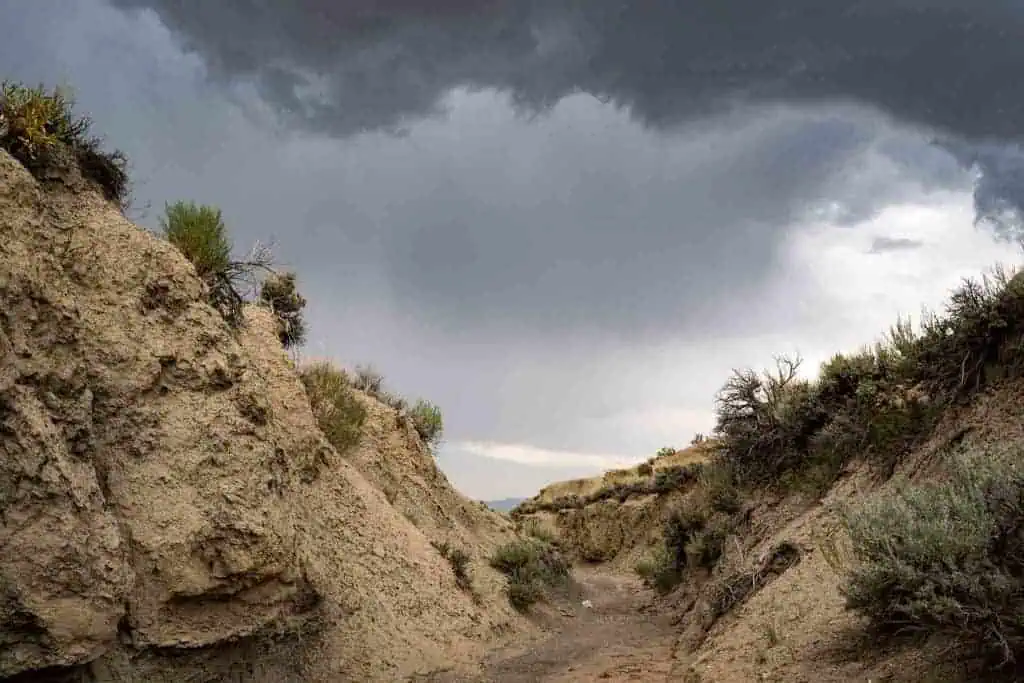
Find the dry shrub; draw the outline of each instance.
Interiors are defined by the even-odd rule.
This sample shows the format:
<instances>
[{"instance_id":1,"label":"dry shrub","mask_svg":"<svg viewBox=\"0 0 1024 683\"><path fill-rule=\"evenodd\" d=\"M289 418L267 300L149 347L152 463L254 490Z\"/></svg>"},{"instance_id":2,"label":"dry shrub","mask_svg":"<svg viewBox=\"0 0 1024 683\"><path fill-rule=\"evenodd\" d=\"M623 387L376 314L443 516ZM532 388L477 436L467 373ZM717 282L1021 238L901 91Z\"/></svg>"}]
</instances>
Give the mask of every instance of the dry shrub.
<instances>
[{"instance_id":1,"label":"dry shrub","mask_svg":"<svg viewBox=\"0 0 1024 683\"><path fill-rule=\"evenodd\" d=\"M102 140L89 134L92 122L89 118L74 115L74 99L68 90L56 88L48 92L41 86L33 88L22 84L4 81L0 86L0 146L25 166L37 179L46 180L52 171L60 171L70 165L76 166L83 177L97 186L107 200L114 202L123 212L127 209L130 192L126 158L120 151L104 152L101 148Z\"/></svg>"},{"instance_id":2,"label":"dry shrub","mask_svg":"<svg viewBox=\"0 0 1024 683\"><path fill-rule=\"evenodd\" d=\"M534 603L544 598L547 589L564 584L568 579L569 565L559 550L553 545L535 538L516 540L499 547L491 558L490 565L508 577L507 594L511 605L519 610L526 610Z\"/></svg>"},{"instance_id":3,"label":"dry shrub","mask_svg":"<svg viewBox=\"0 0 1024 683\"><path fill-rule=\"evenodd\" d=\"M358 443L366 416L366 411L355 396L348 377L345 372L337 369L327 362L320 362L301 368L300 377L305 387L313 413L321 430L327 439L339 453L344 453Z\"/></svg>"},{"instance_id":4,"label":"dry shrub","mask_svg":"<svg viewBox=\"0 0 1024 683\"><path fill-rule=\"evenodd\" d=\"M467 592L472 590L472 581L469 571L469 565L472 557L463 549L456 547L446 541L444 542L432 542L432 544L442 557L446 559L451 567L457 584L460 589Z\"/></svg>"},{"instance_id":5,"label":"dry shrub","mask_svg":"<svg viewBox=\"0 0 1024 683\"><path fill-rule=\"evenodd\" d=\"M307 301L297 291L295 274L291 272L271 273L260 285L259 300L271 310L278 322L278 335L283 347L288 348L302 345L306 340L307 329L303 314Z\"/></svg>"},{"instance_id":6,"label":"dry shrub","mask_svg":"<svg viewBox=\"0 0 1024 683\"><path fill-rule=\"evenodd\" d=\"M848 608L867 617L872 628L881 632L947 636L959 643L966 653L991 658L996 665L1019 661L1024 650L1024 474L1019 453L1001 454L979 453L954 457L951 474L946 481L914 485L901 480L893 490L843 510L842 519L848 533L853 558L843 588Z\"/></svg>"}]
</instances>

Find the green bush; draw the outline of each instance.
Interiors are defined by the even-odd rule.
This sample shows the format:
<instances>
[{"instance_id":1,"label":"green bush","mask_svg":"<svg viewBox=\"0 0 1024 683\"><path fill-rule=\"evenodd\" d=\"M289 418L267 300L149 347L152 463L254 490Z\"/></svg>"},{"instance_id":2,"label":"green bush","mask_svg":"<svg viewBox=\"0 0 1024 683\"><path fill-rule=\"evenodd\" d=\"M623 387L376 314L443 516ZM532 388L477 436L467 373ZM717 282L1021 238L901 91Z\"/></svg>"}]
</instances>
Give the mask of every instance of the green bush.
<instances>
[{"instance_id":1,"label":"green bush","mask_svg":"<svg viewBox=\"0 0 1024 683\"><path fill-rule=\"evenodd\" d=\"M661 594L665 594L671 591L681 580L681 573L675 569L671 556L663 546L658 546L652 554L639 560L633 569L648 587Z\"/></svg>"},{"instance_id":2,"label":"green bush","mask_svg":"<svg viewBox=\"0 0 1024 683\"><path fill-rule=\"evenodd\" d=\"M321 430L327 439L339 453L344 453L357 444L362 434L362 427L366 417L365 409L354 395L348 375L325 362L318 362L302 368L299 374L308 395L313 413Z\"/></svg>"},{"instance_id":3,"label":"green bush","mask_svg":"<svg viewBox=\"0 0 1024 683\"><path fill-rule=\"evenodd\" d=\"M569 564L555 546L535 538L516 540L499 547L489 562L492 567L508 576L507 594L510 602L516 609L523 610L544 597L547 588L564 584L567 580L569 572Z\"/></svg>"},{"instance_id":4,"label":"green bush","mask_svg":"<svg viewBox=\"0 0 1024 683\"><path fill-rule=\"evenodd\" d=\"M419 399L409 412L412 425L423 441L431 450L435 450L440 444L443 434L443 421L440 408L426 400Z\"/></svg>"},{"instance_id":5,"label":"green bush","mask_svg":"<svg viewBox=\"0 0 1024 683\"><path fill-rule=\"evenodd\" d=\"M285 348L302 345L305 341L307 332L303 311L307 302L297 291L295 274L290 272L271 273L260 285L259 300L272 311L278 322L278 337Z\"/></svg>"},{"instance_id":6,"label":"green bush","mask_svg":"<svg viewBox=\"0 0 1024 683\"><path fill-rule=\"evenodd\" d=\"M871 625L880 631L948 635L979 655L993 656L1002 662L1019 660L1024 648L1024 474L1019 453L1007 458L985 454L956 458L951 476L946 481L913 486L901 481L891 493L880 495L844 512L843 521L848 531L854 560L844 588L847 607L867 617Z\"/></svg>"},{"instance_id":7,"label":"green bush","mask_svg":"<svg viewBox=\"0 0 1024 683\"><path fill-rule=\"evenodd\" d=\"M92 121L87 117L76 117L73 112L74 101L70 93L58 87L48 92L41 86L34 88L6 81L0 84L0 146L20 162L37 178L46 179L49 171L75 164L83 177L97 186L107 200L115 202L123 212L127 209L129 198L129 186L126 158L120 151L107 152L101 151L101 140L88 134Z\"/></svg>"}]
</instances>

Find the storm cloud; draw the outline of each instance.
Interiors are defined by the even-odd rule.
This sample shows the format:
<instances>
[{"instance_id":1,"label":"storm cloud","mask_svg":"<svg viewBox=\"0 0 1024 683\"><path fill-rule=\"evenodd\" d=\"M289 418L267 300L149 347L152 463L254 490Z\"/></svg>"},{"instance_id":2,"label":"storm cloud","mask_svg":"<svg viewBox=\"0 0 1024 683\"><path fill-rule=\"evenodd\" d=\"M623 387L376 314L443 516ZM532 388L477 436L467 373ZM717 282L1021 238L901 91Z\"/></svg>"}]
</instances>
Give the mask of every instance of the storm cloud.
<instances>
[{"instance_id":1,"label":"storm cloud","mask_svg":"<svg viewBox=\"0 0 1024 683\"><path fill-rule=\"evenodd\" d=\"M579 90L614 101L648 124L669 125L707 115L731 99L802 101L850 99L880 107L896 117L971 138L1019 136L1024 122L1024 91L1013 86L1024 58L1024 10L1016 0L866 0L854 3L831 0L703 0L655 2L612 0L451 0L427 3L410 0L299 0L291 2L172 0L113 0L118 7L154 9L180 35L184 45L205 57L215 78L253 80L264 96L313 129L341 133L393 125L436 112L446 92L458 86L505 89L522 104L541 107Z\"/></svg>"}]
</instances>

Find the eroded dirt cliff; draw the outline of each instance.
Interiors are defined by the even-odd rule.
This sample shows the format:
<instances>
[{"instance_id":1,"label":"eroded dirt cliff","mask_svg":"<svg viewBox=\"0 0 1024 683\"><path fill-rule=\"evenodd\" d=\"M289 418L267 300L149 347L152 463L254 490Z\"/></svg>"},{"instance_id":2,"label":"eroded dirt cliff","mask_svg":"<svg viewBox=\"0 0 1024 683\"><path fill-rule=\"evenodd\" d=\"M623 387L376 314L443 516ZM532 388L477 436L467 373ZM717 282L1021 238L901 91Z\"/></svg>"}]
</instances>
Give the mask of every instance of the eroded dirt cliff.
<instances>
[{"instance_id":1,"label":"eroded dirt cliff","mask_svg":"<svg viewBox=\"0 0 1024 683\"><path fill-rule=\"evenodd\" d=\"M0 151L0 558L0 678L120 681L395 681L419 671L473 665L485 647L529 625L506 604L502 580L482 559L509 532L507 521L454 492L414 434L397 426L393 412L370 398L365 438L348 458L336 453L319 432L302 385L282 349L268 311L250 307L241 333L234 333L204 300L203 286L188 262L174 248L131 223L96 193L55 184L45 189L14 160ZM460 542L472 550L473 593L462 590L431 540Z\"/></svg>"}]
</instances>

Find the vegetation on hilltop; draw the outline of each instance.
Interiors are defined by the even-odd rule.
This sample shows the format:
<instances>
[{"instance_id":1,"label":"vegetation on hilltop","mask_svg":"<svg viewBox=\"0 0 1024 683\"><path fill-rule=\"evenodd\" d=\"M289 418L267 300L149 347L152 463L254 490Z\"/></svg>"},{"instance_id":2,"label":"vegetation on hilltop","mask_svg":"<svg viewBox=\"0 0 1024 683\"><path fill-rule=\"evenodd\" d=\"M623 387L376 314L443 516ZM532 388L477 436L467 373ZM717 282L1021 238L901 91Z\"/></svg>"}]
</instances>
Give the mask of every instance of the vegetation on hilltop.
<instances>
[{"instance_id":1,"label":"vegetation on hilltop","mask_svg":"<svg viewBox=\"0 0 1024 683\"><path fill-rule=\"evenodd\" d=\"M60 176L64 170L74 169L99 189L105 198L115 203L122 211L127 209L130 191L126 156L119 151L107 152L102 150L102 139L90 135L91 119L74 114L74 99L68 90L59 87L47 92L42 86L36 87L5 81L0 84L0 146L20 162L41 182Z\"/></svg>"}]
</instances>

